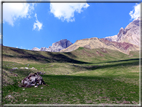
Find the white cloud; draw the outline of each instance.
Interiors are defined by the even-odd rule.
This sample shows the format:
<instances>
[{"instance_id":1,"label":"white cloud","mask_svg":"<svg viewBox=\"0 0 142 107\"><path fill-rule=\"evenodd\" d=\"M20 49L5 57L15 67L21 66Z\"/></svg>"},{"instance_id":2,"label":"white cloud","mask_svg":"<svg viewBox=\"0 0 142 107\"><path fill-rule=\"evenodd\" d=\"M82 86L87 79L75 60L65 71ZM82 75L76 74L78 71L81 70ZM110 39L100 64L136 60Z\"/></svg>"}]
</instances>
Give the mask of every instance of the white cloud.
<instances>
[{"instance_id":1,"label":"white cloud","mask_svg":"<svg viewBox=\"0 0 142 107\"><path fill-rule=\"evenodd\" d=\"M3 3L3 18L4 22L8 22L10 25L14 26L14 21L19 18L30 18L30 15L31 13L34 9L34 4L32 3L33 4L23 3Z\"/></svg>"},{"instance_id":2,"label":"white cloud","mask_svg":"<svg viewBox=\"0 0 142 107\"><path fill-rule=\"evenodd\" d=\"M37 17L37 13L36 15L35 13L36 21L33 26L34 31L37 27L38 31L42 29L42 23L38 21Z\"/></svg>"},{"instance_id":3,"label":"white cloud","mask_svg":"<svg viewBox=\"0 0 142 107\"><path fill-rule=\"evenodd\" d=\"M137 4L135 5L133 10L129 12L129 14L131 17L131 19L138 19L136 18L140 17L140 4Z\"/></svg>"},{"instance_id":4,"label":"white cloud","mask_svg":"<svg viewBox=\"0 0 142 107\"><path fill-rule=\"evenodd\" d=\"M88 8L89 6L89 4L85 3L50 3L50 12L54 14L55 18L56 16L57 18L62 20L62 21L66 20L68 22L76 21L75 20L74 16L74 12L82 13L81 12L83 11L82 8Z\"/></svg>"}]
</instances>

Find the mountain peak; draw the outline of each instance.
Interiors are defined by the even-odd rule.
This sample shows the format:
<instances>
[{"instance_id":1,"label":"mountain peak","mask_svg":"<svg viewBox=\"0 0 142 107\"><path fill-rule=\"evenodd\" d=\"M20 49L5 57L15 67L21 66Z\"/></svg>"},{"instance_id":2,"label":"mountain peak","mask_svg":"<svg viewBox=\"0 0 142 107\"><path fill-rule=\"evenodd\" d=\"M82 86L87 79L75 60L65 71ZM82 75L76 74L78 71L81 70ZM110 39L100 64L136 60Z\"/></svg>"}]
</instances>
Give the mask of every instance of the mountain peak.
<instances>
[{"instance_id":1,"label":"mountain peak","mask_svg":"<svg viewBox=\"0 0 142 107\"><path fill-rule=\"evenodd\" d=\"M56 52L60 52L60 50L64 49L70 46L71 45L73 44L68 40L66 39L63 39L59 41L52 44L53 45L48 47L50 48L42 47L41 49L37 49L36 47L31 50L42 51Z\"/></svg>"},{"instance_id":2,"label":"mountain peak","mask_svg":"<svg viewBox=\"0 0 142 107\"><path fill-rule=\"evenodd\" d=\"M116 38L114 40L114 36L111 36L104 38L110 41L125 42L133 44L139 47L140 47L140 26L141 20L140 22L141 18L139 16L138 18L132 21L132 22L127 25L125 29L122 27L120 29L119 33L118 33Z\"/></svg>"},{"instance_id":3,"label":"mountain peak","mask_svg":"<svg viewBox=\"0 0 142 107\"><path fill-rule=\"evenodd\" d=\"M35 46L32 50L36 51L40 51L40 49L36 47Z\"/></svg>"}]
</instances>

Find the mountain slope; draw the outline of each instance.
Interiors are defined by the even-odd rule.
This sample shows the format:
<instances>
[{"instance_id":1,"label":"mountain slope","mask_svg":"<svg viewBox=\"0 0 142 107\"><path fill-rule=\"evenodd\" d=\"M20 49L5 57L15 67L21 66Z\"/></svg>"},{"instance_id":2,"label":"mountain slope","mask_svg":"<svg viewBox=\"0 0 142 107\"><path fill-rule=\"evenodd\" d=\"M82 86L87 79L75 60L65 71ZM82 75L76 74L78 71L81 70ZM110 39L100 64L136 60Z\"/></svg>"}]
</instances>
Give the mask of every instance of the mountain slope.
<instances>
[{"instance_id":1,"label":"mountain slope","mask_svg":"<svg viewBox=\"0 0 142 107\"><path fill-rule=\"evenodd\" d=\"M101 48L105 48L113 50L116 50L122 52L126 54L129 54L130 50L131 51L139 50L140 49L136 46L132 44L128 43L121 43L110 41L103 39L99 39L95 37L94 38L84 39L76 41L76 42L67 48L60 51L61 52L70 52L79 48L79 47L83 47L91 49Z\"/></svg>"},{"instance_id":2,"label":"mountain slope","mask_svg":"<svg viewBox=\"0 0 142 107\"><path fill-rule=\"evenodd\" d=\"M109 46L114 46L115 47L124 53L129 54L130 50L131 51L139 50L138 46L125 42L119 42L111 41L103 39L101 39L99 40Z\"/></svg>"},{"instance_id":3,"label":"mountain slope","mask_svg":"<svg viewBox=\"0 0 142 107\"><path fill-rule=\"evenodd\" d=\"M90 38L86 39L78 40L73 44L67 48L60 51L61 52L68 52L78 49L79 47L83 47L91 49L100 48L107 48L111 49L115 48L116 51L117 49L116 48L112 46L108 46L101 42L98 38L94 37L95 38Z\"/></svg>"},{"instance_id":4,"label":"mountain slope","mask_svg":"<svg viewBox=\"0 0 142 107\"><path fill-rule=\"evenodd\" d=\"M38 51L45 51L54 52L58 52L63 49L67 48L69 46L73 44L68 40L67 39L63 39L59 41L52 44L53 45L48 47L50 48L43 47L40 49L36 48L36 47L31 50Z\"/></svg>"}]
</instances>

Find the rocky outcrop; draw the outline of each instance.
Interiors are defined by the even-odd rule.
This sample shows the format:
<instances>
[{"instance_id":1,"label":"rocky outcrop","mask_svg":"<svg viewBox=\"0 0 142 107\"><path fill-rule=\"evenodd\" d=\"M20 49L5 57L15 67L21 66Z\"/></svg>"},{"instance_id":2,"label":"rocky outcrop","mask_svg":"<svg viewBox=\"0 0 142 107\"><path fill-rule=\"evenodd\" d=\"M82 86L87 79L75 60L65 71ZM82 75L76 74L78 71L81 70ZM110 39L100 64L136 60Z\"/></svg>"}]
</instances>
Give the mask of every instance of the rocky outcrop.
<instances>
[{"instance_id":1,"label":"rocky outcrop","mask_svg":"<svg viewBox=\"0 0 142 107\"><path fill-rule=\"evenodd\" d=\"M110 41L117 41L117 35L115 35L113 36L106 37L103 39L106 39Z\"/></svg>"},{"instance_id":2,"label":"rocky outcrop","mask_svg":"<svg viewBox=\"0 0 142 107\"><path fill-rule=\"evenodd\" d=\"M53 45L49 47L49 50L52 52L60 52L60 50L64 49L70 46L71 45L73 44L68 40L67 39L63 39L57 42L52 44Z\"/></svg>"},{"instance_id":3,"label":"rocky outcrop","mask_svg":"<svg viewBox=\"0 0 142 107\"><path fill-rule=\"evenodd\" d=\"M71 45L73 44L68 40L66 39L63 39L59 41L52 44L53 45L48 47L50 48L43 47L40 49L36 48L36 47L31 50L39 51L43 51L56 52L60 52L61 50L66 48L70 46Z\"/></svg>"},{"instance_id":4,"label":"rocky outcrop","mask_svg":"<svg viewBox=\"0 0 142 107\"><path fill-rule=\"evenodd\" d=\"M36 73L31 73L25 78L21 81L21 84L19 84L19 87L30 87L34 86L43 85L41 84L45 85L45 83L40 75L44 75L43 74L42 72L38 72Z\"/></svg>"},{"instance_id":5,"label":"rocky outcrop","mask_svg":"<svg viewBox=\"0 0 142 107\"><path fill-rule=\"evenodd\" d=\"M140 21L141 23L140 18L137 19L132 22L127 26L126 27L126 28L122 30L123 31L118 33L118 37L117 41L120 42L127 42L133 44L134 44L140 47Z\"/></svg>"},{"instance_id":6,"label":"rocky outcrop","mask_svg":"<svg viewBox=\"0 0 142 107\"><path fill-rule=\"evenodd\" d=\"M138 18L136 19L126 26L126 28L121 28L118 34L117 35L104 38L105 39L109 40L110 41L122 42L123 43L124 42L136 45L136 46L140 47L140 30L141 20L142 19Z\"/></svg>"}]
</instances>

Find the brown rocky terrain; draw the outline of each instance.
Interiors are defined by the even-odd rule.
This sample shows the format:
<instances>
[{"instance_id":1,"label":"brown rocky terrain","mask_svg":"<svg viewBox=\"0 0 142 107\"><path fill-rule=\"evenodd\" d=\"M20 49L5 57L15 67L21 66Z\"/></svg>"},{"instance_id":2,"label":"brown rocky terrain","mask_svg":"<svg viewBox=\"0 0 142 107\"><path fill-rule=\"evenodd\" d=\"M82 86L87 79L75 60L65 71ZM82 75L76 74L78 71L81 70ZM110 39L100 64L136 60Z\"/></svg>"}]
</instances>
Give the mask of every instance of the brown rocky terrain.
<instances>
[{"instance_id":1,"label":"brown rocky terrain","mask_svg":"<svg viewBox=\"0 0 142 107\"><path fill-rule=\"evenodd\" d=\"M109 46L113 46L120 50L121 51L125 53L129 54L130 50L131 51L139 50L139 47L135 45L128 43L124 42L120 42L110 41L105 39L101 39L99 40Z\"/></svg>"},{"instance_id":2,"label":"brown rocky terrain","mask_svg":"<svg viewBox=\"0 0 142 107\"><path fill-rule=\"evenodd\" d=\"M129 54L130 50L131 51L139 50L139 47L135 45L129 43L123 42L124 43L119 42L111 41L104 39L99 39L95 37L94 38L90 38L86 39L78 40L73 44L67 48L60 51L61 52L70 52L79 48L80 47L82 47L92 49L101 48L105 48L113 50L117 50L126 54Z\"/></svg>"}]
</instances>

